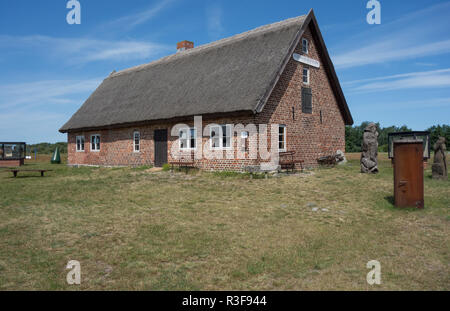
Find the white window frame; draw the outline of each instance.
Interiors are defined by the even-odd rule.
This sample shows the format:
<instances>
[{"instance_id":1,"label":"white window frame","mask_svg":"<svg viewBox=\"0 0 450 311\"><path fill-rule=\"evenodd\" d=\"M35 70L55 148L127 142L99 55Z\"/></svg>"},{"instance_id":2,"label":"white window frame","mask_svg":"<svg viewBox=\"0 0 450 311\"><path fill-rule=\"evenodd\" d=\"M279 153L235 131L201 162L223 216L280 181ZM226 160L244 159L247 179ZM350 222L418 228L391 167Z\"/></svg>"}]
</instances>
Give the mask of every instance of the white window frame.
<instances>
[{"instance_id":1,"label":"white window frame","mask_svg":"<svg viewBox=\"0 0 450 311\"><path fill-rule=\"evenodd\" d=\"M91 137L90 144L90 148L91 152L100 152L101 148L101 135L99 134L92 134ZM94 137L99 137L99 147L97 150L97 144L96 139L94 143L95 148L93 150L92 145L92 138Z\"/></svg>"},{"instance_id":2,"label":"white window frame","mask_svg":"<svg viewBox=\"0 0 450 311\"><path fill-rule=\"evenodd\" d=\"M283 134L283 136L284 148L280 149L280 133L278 129L278 148L279 152L286 152L287 150L287 129L286 125L279 124L279 129L282 128L284 129Z\"/></svg>"},{"instance_id":3,"label":"white window frame","mask_svg":"<svg viewBox=\"0 0 450 311\"><path fill-rule=\"evenodd\" d=\"M309 55L309 42L306 38L302 38L302 52L307 55L308 53Z\"/></svg>"},{"instance_id":4,"label":"white window frame","mask_svg":"<svg viewBox=\"0 0 450 311\"><path fill-rule=\"evenodd\" d=\"M241 143L242 145L240 147L242 152L248 152L249 150L249 139L250 135L249 131L242 131L241 134Z\"/></svg>"},{"instance_id":5,"label":"white window frame","mask_svg":"<svg viewBox=\"0 0 450 311\"><path fill-rule=\"evenodd\" d=\"M140 152L140 140L141 140L140 136L140 132L138 131L134 131L133 134L133 152L138 153ZM136 144L136 133L138 136L138 144ZM138 149L135 148L138 147Z\"/></svg>"},{"instance_id":6,"label":"white window frame","mask_svg":"<svg viewBox=\"0 0 450 311\"><path fill-rule=\"evenodd\" d=\"M85 138L82 134L81 136L76 136L76 152L85 152ZM78 147L78 143L79 139L83 141L82 148L81 147L81 141L80 144L80 150Z\"/></svg>"},{"instance_id":7,"label":"white window frame","mask_svg":"<svg viewBox=\"0 0 450 311\"><path fill-rule=\"evenodd\" d=\"M302 72L302 81L304 85L309 85L310 83L310 68L306 67L303 67ZM306 74L307 80L307 82L304 81L305 74L304 76L305 69L307 72L307 76Z\"/></svg>"},{"instance_id":8,"label":"white window frame","mask_svg":"<svg viewBox=\"0 0 450 311\"><path fill-rule=\"evenodd\" d=\"M228 150L232 149L232 125L230 124L224 124L222 125L215 125L210 127L210 146L211 150ZM219 147L214 147L213 144L213 138L212 133L214 129L217 129L220 128L219 133L222 134L219 138ZM224 138L229 138L229 146L223 146L223 142ZM228 131L229 135L230 136L226 136ZM225 130L224 132L224 128L225 126Z\"/></svg>"},{"instance_id":9,"label":"white window frame","mask_svg":"<svg viewBox=\"0 0 450 311\"><path fill-rule=\"evenodd\" d=\"M197 143L197 130L195 127L192 127L188 128L181 128L179 131L179 149L182 150L196 150L198 144ZM187 143L187 147L183 148L181 144L182 144L182 132L186 132L187 135L186 139L185 137ZM195 146L193 147L192 147L192 138L194 139L195 143L194 142ZM192 133L193 130L193 135Z\"/></svg>"}]
</instances>

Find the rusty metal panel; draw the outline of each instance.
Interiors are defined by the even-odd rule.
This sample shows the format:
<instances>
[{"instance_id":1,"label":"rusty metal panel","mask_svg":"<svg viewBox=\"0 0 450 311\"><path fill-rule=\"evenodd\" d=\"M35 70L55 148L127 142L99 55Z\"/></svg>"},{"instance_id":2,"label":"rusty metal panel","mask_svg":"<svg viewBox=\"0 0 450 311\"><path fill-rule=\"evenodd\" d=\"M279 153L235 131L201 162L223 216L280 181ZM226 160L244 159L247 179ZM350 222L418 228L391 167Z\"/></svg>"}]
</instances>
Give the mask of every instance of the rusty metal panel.
<instances>
[{"instance_id":1,"label":"rusty metal panel","mask_svg":"<svg viewBox=\"0 0 450 311\"><path fill-rule=\"evenodd\" d=\"M394 143L394 189L395 207L409 207L424 208L424 191L423 168L423 145L422 141L399 141Z\"/></svg>"}]
</instances>

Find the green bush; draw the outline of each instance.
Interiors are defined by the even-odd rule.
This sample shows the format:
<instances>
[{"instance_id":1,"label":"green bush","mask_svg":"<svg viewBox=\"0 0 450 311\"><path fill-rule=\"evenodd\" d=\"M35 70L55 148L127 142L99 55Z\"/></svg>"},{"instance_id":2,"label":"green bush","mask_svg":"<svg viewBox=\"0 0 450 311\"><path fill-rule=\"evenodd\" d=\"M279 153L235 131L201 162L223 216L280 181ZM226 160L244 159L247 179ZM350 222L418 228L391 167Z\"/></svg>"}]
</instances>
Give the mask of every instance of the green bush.
<instances>
[{"instance_id":1,"label":"green bush","mask_svg":"<svg viewBox=\"0 0 450 311\"><path fill-rule=\"evenodd\" d=\"M379 146L378 151L381 152L388 152L388 144L384 144L384 145Z\"/></svg>"},{"instance_id":2,"label":"green bush","mask_svg":"<svg viewBox=\"0 0 450 311\"><path fill-rule=\"evenodd\" d=\"M345 130L346 138L346 152L361 152L361 146L364 130L364 129L370 123L366 121L361 123L361 125L350 126L346 126ZM408 132L413 131L405 125L400 127L395 126L385 127L381 127L379 123L376 123L377 125L379 136L378 135L379 151L382 152L388 152L388 134L396 132ZM448 143L450 140L450 125L442 124L444 125L436 125L431 127L426 130L430 132L430 142L431 148L440 136L445 137Z\"/></svg>"},{"instance_id":3,"label":"green bush","mask_svg":"<svg viewBox=\"0 0 450 311\"><path fill-rule=\"evenodd\" d=\"M167 162L166 164L164 164L162 168L164 172L165 171L169 171L171 167L170 166Z\"/></svg>"}]
</instances>

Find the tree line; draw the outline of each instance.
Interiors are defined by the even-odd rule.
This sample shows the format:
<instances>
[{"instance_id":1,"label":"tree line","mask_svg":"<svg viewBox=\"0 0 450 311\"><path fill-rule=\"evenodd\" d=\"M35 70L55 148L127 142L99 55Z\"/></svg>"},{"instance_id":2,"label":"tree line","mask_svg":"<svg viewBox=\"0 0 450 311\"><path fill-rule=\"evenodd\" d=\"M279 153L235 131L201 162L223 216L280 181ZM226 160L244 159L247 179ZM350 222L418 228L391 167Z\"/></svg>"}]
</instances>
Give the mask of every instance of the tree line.
<instances>
[{"instance_id":1,"label":"tree line","mask_svg":"<svg viewBox=\"0 0 450 311\"><path fill-rule=\"evenodd\" d=\"M351 126L347 126L345 130L346 138L346 152L361 152L361 145L363 137L364 130L370 122L366 121L361 123L361 125ZM395 132L411 132L412 130L405 125L400 127L394 126L386 127L382 128L378 122L377 125L379 136L378 135L379 152L388 152L388 134ZM450 125L436 125L427 129L426 131L430 132L430 141L432 147L439 137L445 137L447 143L450 142Z\"/></svg>"},{"instance_id":2,"label":"tree line","mask_svg":"<svg viewBox=\"0 0 450 311\"><path fill-rule=\"evenodd\" d=\"M56 147L60 147L59 148L60 153L67 153L67 143L65 142L58 142L56 143L43 143L27 145L27 154L33 155L35 151L35 149L38 154L51 154L55 151Z\"/></svg>"}]
</instances>

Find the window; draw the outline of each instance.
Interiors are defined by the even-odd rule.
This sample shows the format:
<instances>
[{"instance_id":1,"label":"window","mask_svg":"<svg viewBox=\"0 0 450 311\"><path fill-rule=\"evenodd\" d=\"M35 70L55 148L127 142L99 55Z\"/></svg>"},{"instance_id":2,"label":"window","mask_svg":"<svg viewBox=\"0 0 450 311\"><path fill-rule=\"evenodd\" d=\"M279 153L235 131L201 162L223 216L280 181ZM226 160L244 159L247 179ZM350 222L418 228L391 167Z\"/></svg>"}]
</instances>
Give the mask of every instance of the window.
<instances>
[{"instance_id":1,"label":"window","mask_svg":"<svg viewBox=\"0 0 450 311\"><path fill-rule=\"evenodd\" d=\"M302 111L303 113L312 114L312 95L311 88L302 88Z\"/></svg>"},{"instance_id":2,"label":"window","mask_svg":"<svg viewBox=\"0 0 450 311\"><path fill-rule=\"evenodd\" d=\"M279 151L281 152L285 152L286 150L286 126L284 125L279 125Z\"/></svg>"},{"instance_id":3,"label":"window","mask_svg":"<svg viewBox=\"0 0 450 311\"><path fill-rule=\"evenodd\" d=\"M140 133L139 131L135 131L133 134L133 146L134 146L133 148L134 152L140 152Z\"/></svg>"},{"instance_id":4,"label":"window","mask_svg":"<svg viewBox=\"0 0 450 311\"><path fill-rule=\"evenodd\" d=\"M310 77L310 72L309 68L303 68L303 83L309 85Z\"/></svg>"},{"instance_id":5,"label":"window","mask_svg":"<svg viewBox=\"0 0 450 311\"><path fill-rule=\"evenodd\" d=\"M241 133L241 151L244 152L248 152L249 150L249 143L248 139L249 137L249 133L248 131L244 131L242 132Z\"/></svg>"},{"instance_id":6,"label":"window","mask_svg":"<svg viewBox=\"0 0 450 311\"><path fill-rule=\"evenodd\" d=\"M85 150L85 140L84 136L77 136L76 139L76 151L79 152L84 152Z\"/></svg>"},{"instance_id":7,"label":"window","mask_svg":"<svg viewBox=\"0 0 450 311\"><path fill-rule=\"evenodd\" d=\"M91 151L100 151L100 135L98 134L94 134L96 135L91 135Z\"/></svg>"},{"instance_id":8,"label":"window","mask_svg":"<svg viewBox=\"0 0 450 311\"><path fill-rule=\"evenodd\" d=\"M221 130L220 127L211 127L210 131L211 141L211 148L215 149L216 148L220 148L221 144L220 131Z\"/></svg>"},{"instance_id":9,"label":"window","mask_svg":"<svg viewBox=\"0 0 450 311\"><path fill-rule=\"evenodd\" d=\"M211 142L211 148L214 149L219 149L230 148L231 146L231 125L222 125L218 126L212 126L210 130Z\"/></svg>"},{"instance_id":10,"label":"window","mask_svg":"<svg viewBox=\"0 0 450 311\"><path fill-rule=\"evenodd\" d=\"M190 147L191 149L195 149L196 147L196 141L197 137L196 137L197 135L196 130L195 128L191 128L190 131Z\"/></svg>"},{"instance_id":11,"label":"window","mask_svg":"<svg viewBox=\"0 0 450 311\"><path fill-rule=\"evenodd\" d=\"M179 137L180 149L195 149L196 145L197 133L195 128L184 128L186 129L181 129L180 132Z\"/></svg>"},{"instance_id":12,"label":"window","mask_svg":"<svg viewBox=\"0 0 450 311\"><path fill-rule=\"evenodd\" d=\"M231 146L231 126L225 125L224 125L222 127L223 138L222 136L222 144L223 148L230 148Z\"/></svg>"},{"instance_id":13,"label":"window","mask_svg":"<svg viewBox=\"0 0 450 311\"><path fill-rule=\"evenodd\" d=\"M304 54L308 54L309 50L309 43L307 39L303 38L302 41L302 51Z\"/></svg>"}]
</instances>

